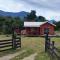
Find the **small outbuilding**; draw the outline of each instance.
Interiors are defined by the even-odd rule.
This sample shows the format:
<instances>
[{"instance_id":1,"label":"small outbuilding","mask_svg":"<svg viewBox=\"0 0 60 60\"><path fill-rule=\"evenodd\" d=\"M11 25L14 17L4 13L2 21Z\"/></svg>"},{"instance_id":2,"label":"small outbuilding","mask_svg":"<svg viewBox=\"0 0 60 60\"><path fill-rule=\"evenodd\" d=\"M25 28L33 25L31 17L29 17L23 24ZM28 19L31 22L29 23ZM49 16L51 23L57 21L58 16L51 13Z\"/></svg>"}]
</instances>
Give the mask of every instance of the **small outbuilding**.
<instances>
[{"instance_id":1,"label":"small outbuilding","mask_svg":"<svg viewBox=\"0 0 60 60\"><path fill-rule=\"evenodd\" d=\"M25 35L31 36L35 35L39 36L37 35L44 35L45 33L45 31L49 31L49 35L54 35L55 33L55 26L57 25L47 22L24 22L25 32L26 30Z\"/></svg>"}]
</instances>

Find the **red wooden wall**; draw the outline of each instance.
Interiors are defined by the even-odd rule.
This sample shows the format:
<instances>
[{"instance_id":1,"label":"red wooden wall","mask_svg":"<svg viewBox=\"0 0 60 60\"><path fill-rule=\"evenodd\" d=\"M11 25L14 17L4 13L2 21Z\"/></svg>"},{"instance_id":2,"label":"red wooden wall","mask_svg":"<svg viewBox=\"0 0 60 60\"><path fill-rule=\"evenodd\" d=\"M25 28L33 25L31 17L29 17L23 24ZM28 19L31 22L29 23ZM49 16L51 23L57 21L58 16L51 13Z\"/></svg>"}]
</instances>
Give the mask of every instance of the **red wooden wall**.
<instances>
[{"instance_id":1,"label":"red wooden wall","mask_svg":"<svg viewBox=\"0 0 60 60\"><path fill-rule=\"evenodd\" d=\"M54 35L55 32L54 29L56 27L48 23L45 24L41 25L40 28L40 35L44 35L44 30L45 28L49 28L49 35Z\"/></svg>"},{"instance_id":2,"label":"red wooden wall","mask_svg":"<svg viewBox=\"0 0 60 60\"><path fill-rule=\"evenodd\" d=\"M55 26L51 25L53 24L46 23L44 24L39 27L25 27L26 33L26 35L44 35L44 30L45 28L49 28L49 35L54 35L55 31L54 30ZM36 34L32 34L35 33L30 30L33 28L36 28L36 31L35 32Z\"/></svg>"}]
</instances>

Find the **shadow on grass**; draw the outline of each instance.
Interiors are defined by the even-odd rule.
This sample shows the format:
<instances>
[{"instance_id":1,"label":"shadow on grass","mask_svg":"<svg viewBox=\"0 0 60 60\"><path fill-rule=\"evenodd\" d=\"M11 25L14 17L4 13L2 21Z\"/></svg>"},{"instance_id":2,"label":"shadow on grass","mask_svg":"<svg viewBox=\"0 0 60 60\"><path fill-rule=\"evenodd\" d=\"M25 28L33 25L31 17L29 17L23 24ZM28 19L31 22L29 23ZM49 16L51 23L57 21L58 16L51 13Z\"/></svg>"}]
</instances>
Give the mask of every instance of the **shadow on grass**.
<instances>
[{"instance_id":1,"label":"shadow on grass","mask_svg":"<svg viewBox=\"0 0 60 60\"><path fill-rule=\"evenodd\" d=\"M15 50L10 48L11 49L8 49L4 51L0 51L0 57L10 54L14 54L15 53L22 50L22 49L19 48Z\"/></svg>"},{"instance_id":2,"label":"shadow on grass","mask_svg":"<svg viewBox=\"0 0 60 60\"><path fill-rule=\"evenodd\" d=\"M34 50L30 48L31 49L26 49L26 51L13 58L10 60L20 60L24 58L29 56L30 55L34 53Z\"/></svg>"}]
</instances>

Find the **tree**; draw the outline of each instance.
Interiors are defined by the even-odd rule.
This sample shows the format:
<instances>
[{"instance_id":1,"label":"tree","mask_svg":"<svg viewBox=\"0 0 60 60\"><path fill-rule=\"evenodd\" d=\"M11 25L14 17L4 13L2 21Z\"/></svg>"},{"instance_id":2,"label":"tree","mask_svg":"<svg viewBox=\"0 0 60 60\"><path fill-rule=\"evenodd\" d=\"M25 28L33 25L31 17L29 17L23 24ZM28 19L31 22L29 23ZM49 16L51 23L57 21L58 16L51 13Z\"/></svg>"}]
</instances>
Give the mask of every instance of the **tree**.
<instances>
[{"instance_id":1,"label":"tree","mask_svg":"<svg viewBox=\"0 0 60 60\"><path fill-rule=\"evenodd\" d=\"M5 17L0 16L0 32L6 33L5 32Z\"/></svg>"},{"instance_id":2,"label":"tree","mask_svg":"<svg viewBox=\"0 0 60 60\"><path fill-rule=\"evenodd\" d=\"M11 34L12 32L12 26L15 27L17 26L21 28L22 30L23 26L23 21L19 18L21 17L9 17L11 16L6 17L0 16L0 33L7 34Z\"/></svg>"},{"instance_id":3,"label":"tree","mask_svg":"<svg viewBox=\"0 0 60 60\"><path fill-rule=\"evenodd\" d=\"M36 20L36 21L41 22L42 22L46 21L45 17L41 16L38 16Z\"/></svg>"},{"instance_id":4,"label":"tree","mask_svg":"<svg viewBox=\"0 0 60 60\"><path fill-rule=\"evenodd\" d=\"M60 21L59 21L57 22L56 23L56 30L60 30Z\"/></svg>"},{"instance_id":5,"label":"tree","mask_svg":"<svg viewBox=\"0 0 60 60\"><path fill-rule=\"evenodd\" d=\"M35 10L31 10L31 12L27 15L27 19L30 21L35 20L36 16L36 11Z\"/></svg>"}]
</instances>

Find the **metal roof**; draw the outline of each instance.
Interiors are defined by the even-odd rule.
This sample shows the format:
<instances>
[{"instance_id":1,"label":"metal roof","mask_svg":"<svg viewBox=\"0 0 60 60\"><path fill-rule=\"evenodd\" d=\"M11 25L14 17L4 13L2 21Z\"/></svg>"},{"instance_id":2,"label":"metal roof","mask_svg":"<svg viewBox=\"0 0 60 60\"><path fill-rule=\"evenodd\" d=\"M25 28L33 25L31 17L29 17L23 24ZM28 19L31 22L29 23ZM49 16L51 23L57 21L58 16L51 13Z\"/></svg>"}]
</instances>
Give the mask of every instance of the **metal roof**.
<instances>
[{"instance_id":1,"label":"metal roof","mask_svg":"<svg viewBox=\"0 0 60 60\"><path fill-rule=\"evenodd\" d=\"M24 22L24 27L39 27L44 24L48 22ZM53 24L52 24L52 25L56 26Z\"/></svg>"}]
</instances>

